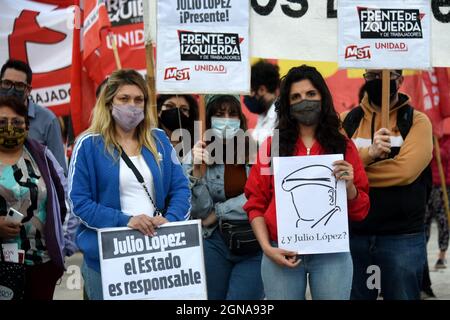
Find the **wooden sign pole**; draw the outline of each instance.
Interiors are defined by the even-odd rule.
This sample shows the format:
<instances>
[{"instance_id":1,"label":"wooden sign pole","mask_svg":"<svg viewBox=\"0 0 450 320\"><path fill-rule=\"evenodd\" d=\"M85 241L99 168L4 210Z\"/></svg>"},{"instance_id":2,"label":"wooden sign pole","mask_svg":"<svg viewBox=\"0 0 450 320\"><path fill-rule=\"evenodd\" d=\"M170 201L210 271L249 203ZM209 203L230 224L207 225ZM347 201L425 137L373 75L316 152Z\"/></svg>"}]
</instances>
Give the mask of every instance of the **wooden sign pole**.
<instances>
[{"instance_id":1,"label":"wooden sign pole","mask_svg":"<svg viewBox=\"0 0 450 320\"><path fill-rule=\"evenodd\" d=\"M200 95L199 100L199 114L200 128L199 126L200 132L200 141L203 141L205 129L206 121L206 108L205 97L204 95ZM206 164L202 162L201 167L201 173L203 177L206 173Z\"/></svg>"},{"instance_id":2,"label":"wooden sign pole","mask_svg":"<svg viewBox=\"0 0 450 320\"><path fill-rule=\"evenodd\" d=\"M147 82L148 91L150 102L150 109L152 113L153 118L156 122L158 121L156 99L156 91L155 76L155 72L154 53L153 55L154 48L152 42L150 42L145 45L146 55ZM158 127L158 123L154 123L155 127Z\"/></svg>"},{"instance_id":3,"label":"wooden sign pole","mask_svg":"<svg viewBox=\"0 0 450 320\"><path fill-rule=\"evenodd\" d=\"M390 70L386 69L382 69L382 98L381 115L381 119L382 121L381 126L390 130L389 125L389 119L390 97Z\"/></svg>"},{"instance_id":4,"label":"wooden sign pole","mask_svg":"<svg viewBox=\"0 0 450 320\"><path fill-rule=\"evenodd\" d=\"M116 40L116 39L111 32L108 35L109 37L113 52L115 60L117 70L121 70L122 68L120 58L118 51Z\"/></svg>"}]
</instances>

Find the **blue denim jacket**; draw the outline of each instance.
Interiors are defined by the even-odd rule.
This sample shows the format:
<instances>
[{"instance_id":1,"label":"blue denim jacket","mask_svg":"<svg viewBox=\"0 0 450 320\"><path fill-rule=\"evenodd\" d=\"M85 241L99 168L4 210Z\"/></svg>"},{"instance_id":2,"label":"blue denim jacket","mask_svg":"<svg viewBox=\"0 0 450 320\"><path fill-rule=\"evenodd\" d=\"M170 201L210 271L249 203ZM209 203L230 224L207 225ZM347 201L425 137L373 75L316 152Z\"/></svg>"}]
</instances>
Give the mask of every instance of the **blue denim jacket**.
<instances>
[{"instance_id":1,"label":"blue denim jacket","mask_svg":"<svg viewBox=\"0 0 450 320\"><path fill-rule=\"evenodd\" d=\"M186 174L189 178L192 195L191 202L191 217L194 219L205 219L213 209L219 220L247 220L248 216L242 207L246 203L247 199L243 193L238 196L227 200L225 196L224 183L224 170L225 166L222 164L208 165L205 176L200 179L192 176L193 165L189 164L184 164L183 166ZM218 223L208 227L203 227L203 237L208 238L217 227ZM251 167L247 164L246 171L248 176Z\"/></svg>"}]
</instances>

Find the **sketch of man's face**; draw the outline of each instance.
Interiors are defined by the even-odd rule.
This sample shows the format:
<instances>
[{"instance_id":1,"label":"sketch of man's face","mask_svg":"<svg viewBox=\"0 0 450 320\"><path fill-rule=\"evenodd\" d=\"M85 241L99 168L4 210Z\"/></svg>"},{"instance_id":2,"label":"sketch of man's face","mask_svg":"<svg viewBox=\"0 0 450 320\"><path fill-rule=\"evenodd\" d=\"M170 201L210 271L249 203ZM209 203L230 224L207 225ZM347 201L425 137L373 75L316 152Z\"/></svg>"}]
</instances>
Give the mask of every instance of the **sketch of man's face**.
<instances>
[{"instance_id":1,"label":"sketch of man's face","mask_svg":"<svg viewBox=\"0 0 450 320\"><path fill-rule=\"evenodd\" d=\"M297 226L301 223L308 223L313 227L323 220L323 223L326 224L336 208L336 190L337 186L336 181L332 173L332 169L326 166L320 165L312 165L297 170L291 173L283 179L282 186L283 190L290 193L293 206L298 217ZM311 196L318 200L313 207L305 208L304 204L311 201Z\"/></svg>"}]
</instances>

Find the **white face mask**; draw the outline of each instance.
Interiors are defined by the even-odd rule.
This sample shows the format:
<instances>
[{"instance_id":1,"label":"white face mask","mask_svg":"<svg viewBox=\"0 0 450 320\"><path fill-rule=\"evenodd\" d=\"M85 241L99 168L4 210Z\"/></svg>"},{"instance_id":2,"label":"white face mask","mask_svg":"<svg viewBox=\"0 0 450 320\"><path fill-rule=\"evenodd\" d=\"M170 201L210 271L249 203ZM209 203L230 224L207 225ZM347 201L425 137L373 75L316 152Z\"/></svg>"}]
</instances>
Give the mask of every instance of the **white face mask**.
<instances>
[{"instance_id":1,"label":"white face mask","mask_svg":"<svg viewBox=\"0 0 450 320\"><path fill-rule=\"evenodd\" d=\"M226 118L216 117L212 117L211 120L211 127L214 131L216 136L217 136L223 139L229 139L234 137L237 133L240 128L240 120L238 119Z\"/></svg>"}]
</instances>

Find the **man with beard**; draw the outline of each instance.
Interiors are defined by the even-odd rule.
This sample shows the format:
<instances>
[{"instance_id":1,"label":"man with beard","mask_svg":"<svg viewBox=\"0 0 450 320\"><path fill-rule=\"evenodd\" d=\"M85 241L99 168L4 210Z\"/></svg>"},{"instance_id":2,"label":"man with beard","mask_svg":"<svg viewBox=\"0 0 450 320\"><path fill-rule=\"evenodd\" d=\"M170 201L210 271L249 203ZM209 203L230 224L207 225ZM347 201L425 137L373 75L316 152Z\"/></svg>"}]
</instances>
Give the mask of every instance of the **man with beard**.
<instances>
[{"instance_id":1,"label":"man with beard","mask_svg":"<svg viewBox=\"0 0 450 320\"><path fill-rule=\"evenodd\" d=\"M383 128L381 122L382 70L367 70L364 75L366 92L361 102L360 106L342 115L343 126L347 134L355 142L369 179L371 208L367 217L364 221L350 223L350 242L354 268L354 272L351 299L377 299L380 289L384 299L391 300L408 299L420 299L421 279L426 256L426 247L424 229L424 218L429 179L427 167L432 157L432 126L426 115L412 108L408 96L398 92L403 81L402 70L390 70L390 93L389 124L387 128Z\"/></svg>"}]
</instances>

